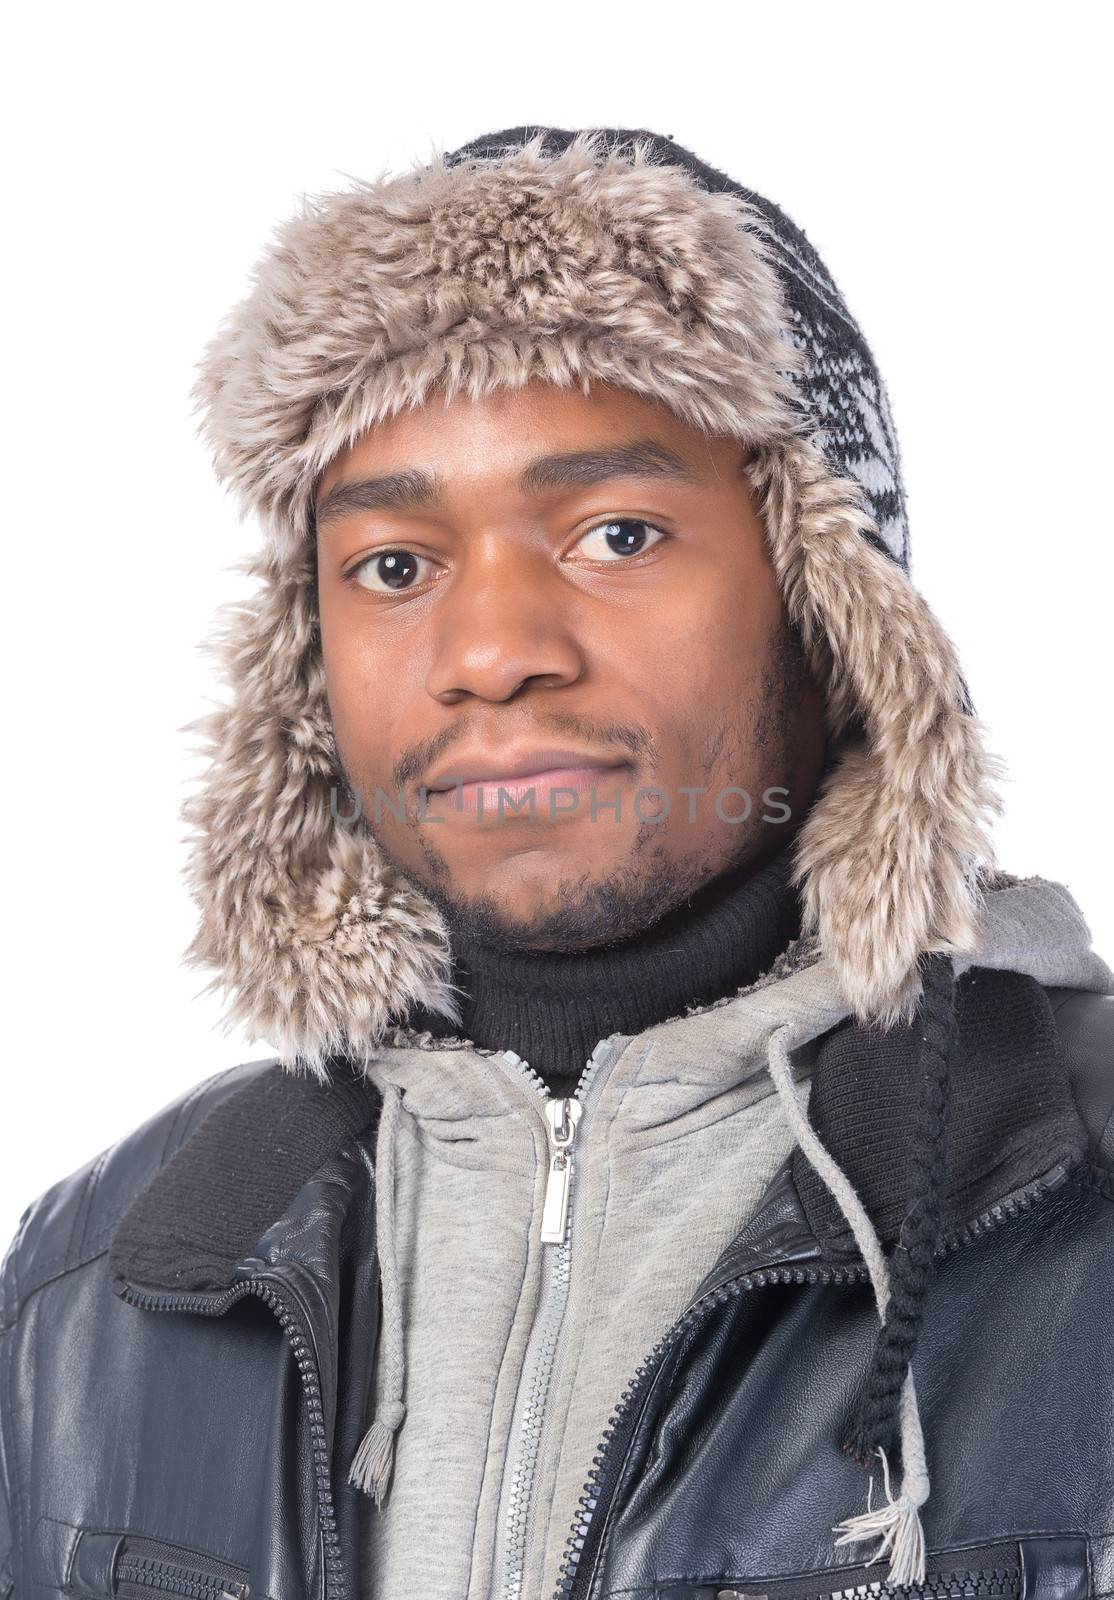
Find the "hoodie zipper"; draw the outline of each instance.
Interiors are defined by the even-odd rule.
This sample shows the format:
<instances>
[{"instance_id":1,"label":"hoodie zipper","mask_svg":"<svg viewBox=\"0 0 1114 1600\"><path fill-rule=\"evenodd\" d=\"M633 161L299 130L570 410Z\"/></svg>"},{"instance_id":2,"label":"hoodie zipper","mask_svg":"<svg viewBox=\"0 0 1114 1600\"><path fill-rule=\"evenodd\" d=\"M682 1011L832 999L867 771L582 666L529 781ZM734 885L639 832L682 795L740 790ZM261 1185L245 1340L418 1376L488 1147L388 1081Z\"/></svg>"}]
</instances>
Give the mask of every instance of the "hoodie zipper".
<instances>
[{"instance_id":1,"label":"hoodie zipper","mask_svg":"<svg viewBox=\"0 0 1114 1600\"><path fill-rule=\"evenodd\" d=\"M311 1434L316 1485L322 1572L321 1600L348 1600L348 1584L343 1572L330 1475L330 1456L322 1402L319 1371L309 1324L304 1312L260 1276L251 1277L219 1293L156 1294L138 1289L125 1282L120 1289L121 1298L145 1310L179 1310L214 1316L223 1315L233 1304L248 1295L256 1295L269 1305L290 1341L300 1373L304 1403Z\"/></svg>"},{"instance_id":2,"label":"hoodie zipper","mask_svg":"<svg viewBox=\"0 0 1114 1600\"><path fill-rule=\"evenodd\" d=\"M572 1147L583 1106L578 1098L547 1100L545 1111L549 1125L551 1151L540 1234L542 1244L564 1245L566 1241L568 1216L568 1206L572 1174Z\"/></svg>"},{"instance_id":3,"label":"hoodie zipper","mask_svg":"<svg viewBox=\"0 0 1114 1600\"><path fill-rule=\"evenodd\" d=\"M512 1051L501 1052L503 1062L525 1077L529 1088L541 1098L547 1127L549 1160L539 1237L544 1251L541 1294L523 1359L499 1501L491 1593L492 1600L519 1600L523 1586L526 1556L534 1521L534 1494L541 1443L571 1281L572 1251L576 1233L576 1187L575 1166L601 1074L611 1069L628 1041L624 1036L611 1036L598 1044L586 1066L573 1097L553 1098L538 1073Z\"/></svg>"},{"instance_id":4,"label":"hoodie zipper","mask_svg":"<svg viewBox=\"0 0 1114 1600\"><path fill-rule=\"evenodd\" d=\"M770 1266L745 1273L720 1285L691 1303L639 1366L621 1396L594 1457L593 1467L578 1503L580 1508L569 1534L554 1600L585 1600L592 1577L592 1568L606 1534L610 1505L621 1474L625 1450L658 1371L676 1342L710 1310L744 1294L773 1284L846 1285L869 1280L867 1266L860 1260L836 1267ZM945 1234L936 1253L941 1258L1023 1214L1062 1186L1079 1163L1070 1161L1061 1163L963 1225Z\"/></svg>"}]
</instances>

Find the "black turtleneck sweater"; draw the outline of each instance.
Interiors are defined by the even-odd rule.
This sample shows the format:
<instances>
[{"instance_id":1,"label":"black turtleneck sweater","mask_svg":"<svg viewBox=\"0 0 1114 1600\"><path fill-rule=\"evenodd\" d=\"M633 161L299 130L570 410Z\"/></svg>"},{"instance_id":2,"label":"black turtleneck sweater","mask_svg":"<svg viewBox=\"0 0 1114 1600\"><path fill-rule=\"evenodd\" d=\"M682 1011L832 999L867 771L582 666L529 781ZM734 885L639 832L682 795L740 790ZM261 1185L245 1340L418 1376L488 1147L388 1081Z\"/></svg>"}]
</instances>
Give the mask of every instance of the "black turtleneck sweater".
<instances>
[{"instance_id":1,"label":"black turtleneck sweater","mask_svg":"<svg viewBox=\"0 0 1114 1600\"><path fill-rule=\"evenodd\" d=\"M634 1035L657 1022L683 1013L687 1006L720 999L753 982L801 931L798 895L788 884L789 852L785 851L759 869L733 869L708 883L680 907L634 937L587 950L506 952L485 946L449 925L454 981L464 991L460 1026L425 1011L410 1015L408 1024L441 1036L461 1034L484 1048L513 1050L538 1073L554 1096L571 1096L598 1041L614 1033Z\"/></svg>"}]
</instances>

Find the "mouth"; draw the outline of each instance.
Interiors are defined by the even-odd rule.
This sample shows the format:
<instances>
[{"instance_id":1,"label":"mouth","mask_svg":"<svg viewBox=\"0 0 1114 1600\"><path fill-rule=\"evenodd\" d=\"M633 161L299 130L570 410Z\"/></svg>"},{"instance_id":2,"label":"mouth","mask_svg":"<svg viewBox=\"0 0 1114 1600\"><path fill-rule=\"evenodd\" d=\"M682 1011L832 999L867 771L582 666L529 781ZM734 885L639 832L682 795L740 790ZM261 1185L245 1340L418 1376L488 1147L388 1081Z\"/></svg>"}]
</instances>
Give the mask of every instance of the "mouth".
<instances>
[{"instance_id":1,"label":"mouth","mask_svg":"<svg viewBox=\"0 0 1114 1600\"><path fill-rule=\"evenodd\" d=\"M441 816L451 811L473 815L478 819L557 821L567 816L614 812L617 784L631 774L630 761L565 751L536 751L510 759L460 758L453 769L446 768L431 777L423 787L428 796L429 815Z\"/></svg>"}]
</instances>

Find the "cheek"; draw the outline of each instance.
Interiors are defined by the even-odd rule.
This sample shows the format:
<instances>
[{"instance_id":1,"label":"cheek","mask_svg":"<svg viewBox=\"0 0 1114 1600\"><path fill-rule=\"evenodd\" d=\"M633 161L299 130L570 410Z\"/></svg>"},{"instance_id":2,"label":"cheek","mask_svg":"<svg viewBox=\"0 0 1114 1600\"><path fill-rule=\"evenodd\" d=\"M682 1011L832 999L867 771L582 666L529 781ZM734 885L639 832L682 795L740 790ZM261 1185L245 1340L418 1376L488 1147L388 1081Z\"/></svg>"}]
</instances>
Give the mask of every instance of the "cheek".
<instances>
[{"instance_id":1,"label":"cheek","mask_svg":"<svg viewBox=\"0 0 1114 1600\"><path fill-rule=\"evenodd\" d=\"M647 722L670 734L670 744L689 759L706 760L710 750L731 745L737 754L740 742L747 742L766 692L764 681L771 641L782 619L781 603L771 578L761 572L748 583L740 573L718 573L713 580L672 598L666 615L647 619L637 642L636 678L632 682L645 708ZM632 671L629 657L623 664L624 675Z\"/></svg>"},{"instance_id":2,"label":"cheek","mask_svg":"<svg viewBox=\"0 0 1114 1600\"><path fill-rule=\"evenodd\" d=\"M322 656L330 717L338 750L345 768L354 779L379 781L389 766L395 738L394 720L402 715L402 697L398 692L397 674L382 659L382 652L371 645L366 635L338 625L325 606L321 616Z\"/></svg>"}]
</instances>

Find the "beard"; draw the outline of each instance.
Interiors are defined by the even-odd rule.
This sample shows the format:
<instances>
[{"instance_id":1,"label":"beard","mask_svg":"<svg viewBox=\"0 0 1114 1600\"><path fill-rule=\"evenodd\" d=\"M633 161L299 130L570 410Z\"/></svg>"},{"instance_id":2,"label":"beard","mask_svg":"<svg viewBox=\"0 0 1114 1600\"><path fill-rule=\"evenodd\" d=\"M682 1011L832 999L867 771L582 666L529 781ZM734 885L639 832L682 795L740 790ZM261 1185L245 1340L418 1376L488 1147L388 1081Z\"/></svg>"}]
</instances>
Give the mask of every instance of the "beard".
<instances>
[{"instance_id":1,"label":"beard","mask_svg":"<svg viewBox=\"0 0 1114 1600\"><path fill-rule=\"evenodd\" d=\"M652 824L642 825L627 859L602 877L586 872L562 876L534 914L511 917L501 899L495 894L461 895L443 873L433 872L420 888L441 912L451 932L497 952L521 953L533 950L574 951L616 944L645 932L728 871L753 861L753 844L749 838L726 867L721 857L698 851L679 861L654 834Z\"/></svg>"}]
</instances>

